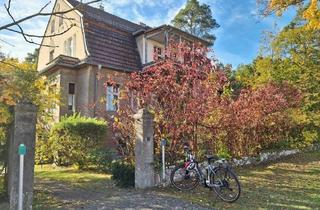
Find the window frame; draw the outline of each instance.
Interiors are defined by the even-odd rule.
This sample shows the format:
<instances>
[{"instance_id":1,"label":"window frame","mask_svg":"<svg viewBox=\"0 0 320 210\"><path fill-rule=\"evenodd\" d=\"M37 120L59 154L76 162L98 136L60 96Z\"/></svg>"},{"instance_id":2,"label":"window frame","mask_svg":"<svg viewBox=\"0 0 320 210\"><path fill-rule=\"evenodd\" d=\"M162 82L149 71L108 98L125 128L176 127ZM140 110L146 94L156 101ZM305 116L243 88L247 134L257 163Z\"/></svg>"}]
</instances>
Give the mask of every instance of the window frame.
<instances>
[{"instance_id":1,"label":"window frame","mask_svg":"<svg viewBox=\"0 0 320 210\"><path fill-rule=\"evenodd\" d=\"M64 15L62 14L58 16L58 25L60 28L63 24L63 19ZM60 8L60 4L57 4L57 5L56 9L57 7L56 12L60 12L61 11Z\"/></svg>"},{"instance_id":2,"label":"window frame","mask_svg":"<svg viewBox=\"0 0 320 210\"><path fill-rule=\"evenodd\" d=\"M76 50L75 52L76 44L76 36L74 33L74 35L70 37L66 40L64 42L64 54L71 57L75 57L76 55Z\"/></svg>"},{"instance_id":3,"label":"window frame","mask_svg":"<svg viewBox=\"0 0 320 210\"><path fill-rule=\"evenodd\" d=\"M76 105L76 84L74 83L68 83L68 91L67 106L69 113L70 111L75 112L76 107L75 103ZM71 88L72 86L73 84L73 88ZM73 91L70 90L73 89Z\"/></svg>"},{"instance_id":4,"label":"window frame","mask_svg":"<svg viewBox=\"0 0 320 210\"><path fill-rule=\"evenodd\" d=\"M153 55L155 59L156 57L156 60L159 60L163 58L163 53L162 55L163 50L162 47L161 47L157 45L153 45Z\"/></svg>"},{"instance_id":5,"label":"window frame","mask_svg":"<svg viewBox=\"0 0 320 210\"><path fill-rule=\"evenodd\" d=\"M50 30L51 34L54 34L55 32L55 19L53 18L50 24Z\"/></svg>"},{"instance_id":6,"label":"window frame","mask_svg":"<svg viewBox=\"0 0 320 210\"><path fill-rule=\"evenodd\" d=\"M120 85L116 84L115 85L111 84L107 84L106 91L106 111L109 112L117 112L119 110L120 92Z\"/></svg>"},{"instance_id":7,"label":"window frame","mask_svg":"<svg viewBox=\"0 0 320 210\"><path fill-rule=\"evenodd\" d=\"M49 62L51 62L54 58L54 49L53 49L49 51Z\"/></svg>"}]
</instances>

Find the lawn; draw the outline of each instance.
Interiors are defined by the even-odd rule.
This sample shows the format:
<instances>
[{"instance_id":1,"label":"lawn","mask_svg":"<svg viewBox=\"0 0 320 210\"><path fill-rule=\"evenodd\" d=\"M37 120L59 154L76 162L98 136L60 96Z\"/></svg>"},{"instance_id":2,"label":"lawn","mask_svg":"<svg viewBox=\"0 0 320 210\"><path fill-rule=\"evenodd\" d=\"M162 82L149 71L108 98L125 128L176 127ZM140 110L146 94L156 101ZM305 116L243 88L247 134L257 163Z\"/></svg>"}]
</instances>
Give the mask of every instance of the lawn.
<instances>
[{"instance_id":1,"label":"lawn","mask_svg":"<svg viewBox=\"0 0 320 210\"><path fill-rule=\"evenodd\" d=\"M259 166L236 170L239 175L242 186L242 194L239 200L233 204L227 204L220 201L213 193L213 192L203 188L199 188L191 192L180 192L171 188L163 189L164 192L176 197L190 200L204 206L220 209L237 209L235 210L264 209L320 209L320 151L314 151L285 158L278 162L263 166Z\"/></svg>"},{"instance_id":2,"label":"lawn","mask_svg":"<svg viewBox=\"0 0 320 210\"><path fill-rule=\"evenodd\" d=\"M107 174L103 174L95 172L89 171L81 171L75 168L69 167L53 167L50 165L38 165L36 166L35 167L35 177L42 180L50 180L59 182L63 182L70 185L83 188L95 188L107 183L112 184L111 181L111 175Z\"/></svg>"},{"instance_id":3,"label":"lawn","mask_svg":"<svg viewBox=\"0 0 320 210\"><path fill-rule=\"evenodd\" d=\"M236 169L242 185L242 194L239 200L233 204L228 204L221 201L214 195L213 191L200 187L191 192L180 192L170 187L164 188L157 188L150 191L157 194L187 200L205 207L220 209L248 210L255 209L273 209L277 210L282 209L320 209L320 151L313 151L295 155L267 165ZM64 168L45 165L45 166L35 166L35 173L36 181L35 190L34 209L54 209L71 207L78 204L74 203L73 198L67 198L67 196L74 195L83 198L83 202L85 203L91 200L90 196L110 198L115 195L125 194L129 191L115 187L111 179L110 175L87 171L80 171L74 168ZM139 192L129 189L133 194ZM77 202L82 202L82 199L78 200Z\"/></svg>"},{"instance_id":4,"label":"lawn","mask_svg":"<svg viewBox=\"0 0 320 210\"><path fill-rule=\"evenodd\" d=\"M36 182L34 192L34 201L33 208L41 210L45 207L48 209L54 209L65 208L69 205L73 205L76 203L66 203L65 201L57 199L57 196L52 192L52 188L59 188L63 191L67 192L68 191L73 190L73 188L78 189L78 191L83 190L88 193L98 191L102 191L106 188L110 187L114 184L111 180L111 176L107 174L102 174L95 172L85 171L81 171L75 168L69 167L53 167L50 165L43 165L41 166L35 166L35 176ZM73 193L76 194L77 190Z\"/></svg>"}]
</instances>

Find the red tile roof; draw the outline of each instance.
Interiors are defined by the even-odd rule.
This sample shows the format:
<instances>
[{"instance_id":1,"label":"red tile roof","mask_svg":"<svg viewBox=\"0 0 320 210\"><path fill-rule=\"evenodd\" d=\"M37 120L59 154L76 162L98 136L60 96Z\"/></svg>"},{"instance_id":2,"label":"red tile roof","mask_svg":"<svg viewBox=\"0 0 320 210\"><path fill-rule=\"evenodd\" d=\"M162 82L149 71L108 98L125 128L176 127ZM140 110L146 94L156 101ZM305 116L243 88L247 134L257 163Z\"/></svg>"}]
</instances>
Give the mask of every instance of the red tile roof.
<instances>
[{"instance_id":1,"label":"red tile roof","mask_svg":"<svg viewBox=\"0 0 320 210\"><path fill-rule=\"evenodd\" d=\"M90 54L87 61L88 63L96 65L101 65L108 68L125 71L134 71L141 70L142 67L138 50L135 38L133 34L135 31L147 29L146 27L136 24L96 8L86 5L79 7L79 12L83 15L84 29L87 47ZM72 6L76 7L80 2L73 0L67 0Z\"/></svg>"}]
</instances>

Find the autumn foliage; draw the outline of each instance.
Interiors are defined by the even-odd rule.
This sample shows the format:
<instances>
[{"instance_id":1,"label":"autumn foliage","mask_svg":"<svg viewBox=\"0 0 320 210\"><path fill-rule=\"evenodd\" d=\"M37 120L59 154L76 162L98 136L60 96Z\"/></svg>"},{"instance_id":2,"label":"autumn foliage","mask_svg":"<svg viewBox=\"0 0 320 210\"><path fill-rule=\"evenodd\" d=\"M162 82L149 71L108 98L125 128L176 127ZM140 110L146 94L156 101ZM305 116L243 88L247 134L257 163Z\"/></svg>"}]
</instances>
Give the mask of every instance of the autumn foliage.
<instances>
[{"instance_id":1,"label":"autumn foliage","mask_svg":"<svg viewBox=\"0 0 320 210\"><path fill-rule=\"evenodd\" d=\"M300 97L299 93L286 84L270 84L255 90L246 89L241 91L240 95L236 97L226 93L230 88L230 83L224 71L216 66L214 61L208 58L208 49L198 45L189 45L184 44L171 44L166 51L164 59L158 60L141 72L133 73L127 85L126 94L122 94L128 99L132 97L138 99L137 108L130 105L121 106L113 127L116 134L116 139L119 144L123 155L132 156L135 136L132 116L138 108L147 108L155 114L156 127L155 132L156 148L159 149L159 142L161 138L166 138L169 142L168 151L170 157L173 161L184 142L190 143L195 151L199 153L209 150L216 152L223 150L229 155L236 156L255 154L260 151L263 145L280 140L290 126L285 111L298 105Z\"/></svg>"}]
</instances>

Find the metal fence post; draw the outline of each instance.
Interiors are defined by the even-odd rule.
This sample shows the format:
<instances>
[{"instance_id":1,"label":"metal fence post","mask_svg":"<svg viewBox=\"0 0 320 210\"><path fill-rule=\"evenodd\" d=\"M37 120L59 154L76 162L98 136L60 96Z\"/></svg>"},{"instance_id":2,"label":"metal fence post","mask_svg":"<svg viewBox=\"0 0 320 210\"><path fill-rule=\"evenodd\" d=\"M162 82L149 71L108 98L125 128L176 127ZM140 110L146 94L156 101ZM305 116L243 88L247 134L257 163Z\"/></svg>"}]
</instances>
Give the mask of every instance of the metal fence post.
<instances>
[{"instance_id":1,"label":"metal fence post","mask_svg":"<svg viewBox=\"0 0 320 210\"><path fill-rule=\"evenodd\" d=\"M18 198L18 210L22 210L23 208L23 185L24 167L24 157L26 153L26 146L24 144L20 144L19 146L18 153L20 157L19 178Z\"/></svg>"},{"instance_id":2,"label":"metal fence post","mask_svg":"<svg viewBox=\"0 0 320 210\"><path fill-rule=\"evenodd\" d=\"M162 153L162 179L164 183L166 180L165 165L165 153L166 139L162 139L161 141Z\"/></svg>"}]
</instances>

